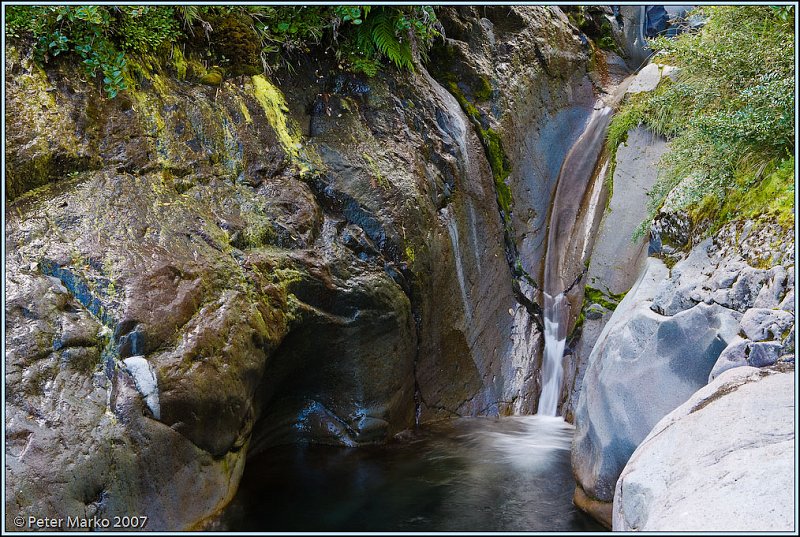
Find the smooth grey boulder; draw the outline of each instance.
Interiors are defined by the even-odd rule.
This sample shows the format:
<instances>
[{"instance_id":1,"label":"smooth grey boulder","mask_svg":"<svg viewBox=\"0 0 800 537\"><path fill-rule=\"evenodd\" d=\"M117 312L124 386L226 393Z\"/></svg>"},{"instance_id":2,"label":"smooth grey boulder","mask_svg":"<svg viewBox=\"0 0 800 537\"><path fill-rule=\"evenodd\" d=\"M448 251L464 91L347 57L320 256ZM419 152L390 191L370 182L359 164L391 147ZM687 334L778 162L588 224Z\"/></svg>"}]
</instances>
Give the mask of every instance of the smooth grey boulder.
<instances>
[{"instance_id":1,"label":"smooth grey boulder","mask_svg":"<svg viewBox=\"0 0 800 537\"><path fill-rule=\"evenodd\" d=\"M786 293L786 287L788 279L787 271L785 267L779 265L768 270L769 279L766 285L760 290L754 303L754 307L759 308L777 308Z\"/></svg>"},{"instance_id":2,"label":"smooth grey boulder","mask_svg":"<svg viewBox=\"0 0 800 537\"><path fill-rule=\"evenodd\" d=\"M793 325L789 331L786 337L782 340L783 346L783 352L788 354L793 355L795 350L795 326Z\"/></svg>"},{"instance_id":3,"label":"smooth grey boulder","mask_svg":"<svg viewBox=\"0 0 800 537\"><path fill-rule=\"evenodd\" d=\"M664 317L651 310L649 301L631 297L632 290L614 314L592 352L575 415L576 432L572 450L573 469L578 484L590 498L611 503L616 480L633 451L662 417L681 404L699 388L706 384L710 372L720 354L737 335L739 314L718 305L699 304L671 317Z\"/></svg>"},{"instance_id":4,"label":"smooth grey boulder","mask_svg":"<svg viewBox=\"0 0 800 537\"><path fill-rule=\"evenodd\" d=\"M670 277L664 280L660 285L652 304L653 311L665 315L673 315L690 308L699 302L712 302L711 286L708 281L715 265L712 252L713 246L712 238L708 238L693 248L687 257L679 262L672 268Z\"/></svg>"},{"instance_id":5,"label":"smooth grey boulder","mask_svg":"<svg viewBox=\"0 0 800 537\"><path fill-rule=\"evenodd\" d=\"M647 215L648 193L656 182L658 173L657 164L669 147L665 139L642 127L629 130L626 144L620 145L617 151L613 179L614 188L606 211L602 218L592 250L586 284L607 294L620 294L628 291L644 267L647 256L647 241L641 238L634 243L631 238L636 228Z\"/></svg>"},{"instance_id":6,"label":"smooth grey boulder","mask_svg":"<svg viewBox=\"0 0 800 537\"><path fill-rule=\"evenodd\" d=\"M736 280L741 270L747 266L743 261L736 261L734 262L721 264L712 275L711 284L718 289L729 289Z\"/></svg>"},{"instance_id":7,"label":"smooth grey boulder","mask_svg":"<svg viewBox=\"0 0 800 537\"><path fill-rule=\"evenodd\" d=\"M768 279L768 271L747 266L740 273L729 294L731 307L738 311L743 312L750 308L754 307L757 298L762 288Z\"/></svg>"},{"instance_id":8,"label":"smooth grey boulder","mask_svg":"<svg viewBox=\"0 0 800 537\"><path fill-rule=\"evenodd\" d=\"M774 342L762 342L752 343L750 346L750 352L748 358L748 363L755 367L764 367L774 364L779 360L783 347L782 343L773 341Z\"/></svg>"},{"instance_id":9,"label":"smooth grey boulder","mask_svg":"<svg viewBox=\"0 0 800 537\"><path fill-rule=\"evenodd\" d=\"M783 341L766 341L754 342L748 339L737 337L723 350L709 375L709 383L724 372L730 369L743 366L762 367L770 366L778 362L793 362L793 352L794 326Z\"/></svg>"},{"instance_id":10,"label":"smooth grey boulder","mask_svg":"<svg viewBox=\"0 0 800 537\"><path fill-rule=\"evenodd\" d=\"M648 258L647 241L643 238L633 242L631 238L636 228L647 215L646 209L649 191L657 180L657 163L668 148L667 141L642 127L629 130L627 142L618 147L613 176L614 187L606 210L600 219L591 253L587 275L585 281L587 286L599 291L616 302L613 296L627 293L643 271ZM574 350L565 370L565 400L561 413L570 421L577 403L579 390L592 348L612 314L600 304L592 304L584 309L585 321L581 328L578 340L570 345Z\"/></svg>"},{"instance_id":11,"label":"smooth grey boulder","mask_svg":"<svg viewBox=\"0 0 800 537\"><path fill-rule=\"evenodd\" d=\"M725 372L660 421L636 450L617 481L613 507L613 531L794 531L796 522L794 506L795 444L794 423L794 368L766 369L743 367Z\"/></svg>"},{"instance_id":12,"label":"smooth grey boulder","mask_svg":"<svg viewBox=\"0 0 800 537\"><path fill-rule=\"evenodd\" d=\"M785 296L779 305L779 308L785 311L794 311L794 291L792 288Z\"/></svg>"}]
</instances>

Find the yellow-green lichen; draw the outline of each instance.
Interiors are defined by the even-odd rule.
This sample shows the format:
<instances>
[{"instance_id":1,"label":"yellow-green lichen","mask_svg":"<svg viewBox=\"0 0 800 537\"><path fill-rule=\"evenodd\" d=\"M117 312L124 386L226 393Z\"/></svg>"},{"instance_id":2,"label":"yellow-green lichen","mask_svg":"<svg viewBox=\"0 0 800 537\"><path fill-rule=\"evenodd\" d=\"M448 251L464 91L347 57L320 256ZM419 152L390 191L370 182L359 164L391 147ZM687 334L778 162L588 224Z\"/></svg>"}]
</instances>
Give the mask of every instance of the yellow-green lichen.
<instances>
[{"instance_id":1,"label":"yellow-green lichen","mask_svg":"<svg viewBox=\"0 0 800 537\"><path fill-rule=\"evenodd\" d=\"M408 244L405 248L405 256L409 263L413 264L415 260L416 256L415 250L413 246L414 245Z\"/></svg>"},{"instance_id":2,"label":"yellow-green lichen","mask_svg":"<svg viewBox=\"0 0 800 537\"><path fill-rule=\"evenodd\" d=\"M13 199L27 191L38 187L50 181L63 179L55 154L69 158L79 158L80 141L75 134L75 127L68 114L63 114L63 107L56 99L58 92L54 91L46 73L30 56L20 57L17 53L17 59L23 68L22 72L9 79L6 86L6 106L15 113L6 118L6 128L8 133L26 132L26 144L8 147L10 160L16 161L17 166L7 167L6 187L8 198Z\"/></svg>"},{"instance_id":3,"label":"yellow-green lichen","mask_svg":"<svg viewBox=\"0 0 800 537\"><path fill-rule=\"evenodd\" d=\"M275 132L279 142L291 158L297 158L301 146L299 129L288 116L288 107L284 96L277 87L270 82L262 75L256 75L251 78L253 86L253 95L262 107L266 117Z\"/></svg>"},{"instance_id":4,"label":"yellow-green lichen","mask_svg":"<svg viewBox=\"0 0 800 537\"><path fill-rule=\"evenodd\" d=\"M234 98L239 106L242 115L244 119L245 123L249 125L253 123L252 116L251 118L250 112L243 98L238 94L234 94Z\"/></svg>"}]
</instances>

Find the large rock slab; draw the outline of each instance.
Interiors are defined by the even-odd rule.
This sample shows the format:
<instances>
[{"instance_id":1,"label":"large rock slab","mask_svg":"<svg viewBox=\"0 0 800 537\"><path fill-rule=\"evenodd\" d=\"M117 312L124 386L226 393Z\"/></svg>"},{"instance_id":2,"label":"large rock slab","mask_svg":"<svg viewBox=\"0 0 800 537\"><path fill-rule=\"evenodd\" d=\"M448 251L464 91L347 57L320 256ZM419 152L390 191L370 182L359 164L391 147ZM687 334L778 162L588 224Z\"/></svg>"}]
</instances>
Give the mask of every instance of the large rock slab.
<instances>
[{"instance_id":1,"label":"large rock slab","mask_svg":"<svg viewBox=\"0 0 800 537\"><path fill-rule=\"evenodd\" d=\"M629 131L627 142L617 149L616 164L612 181L613 189L607 210L602 219L592 251L587 280L588 285L601 290L606 294L620 294L628 291L643 268L647 254L647 242L644 237L634 242L631 236L647 215L648 193L655 183L658 175L657 163L668 149L667 141L641 126Z\"/></svg>"},{"instance_id":2,"label":"large rock slab","mask_svg":"<svg viewBox=\"0 0 800 537\"><path fill-rule=\"evenodd\" d=\"M794 369L761 369L741 367L722 374L661 420L636 450L620 476L616 486L613 511L613 530L618 531L792 531L796 529L794 502L795 449L794 416Z\"/></svg>"},{"instance_id":3,"label":"large rock slab","mask_svg":"<svg viewBox=\"0 0 800 537\"><path fill-rule=\"evenodd\" d=\"M589 497L607 503L612 502L615 483L626 462L636 447L662 417L682 403L699 388L706 384L709 373L726 344L737 336L739 314L716 305L701 304L671 317L656 314L650 307L655 285L651 284L633 289L617 309L601 335L591 355L575 415L576 433L573 443L572 458L574 473L578 484ZM653 269L664 274L663 265L653 262Z\"/></svg>"}]
</instances>

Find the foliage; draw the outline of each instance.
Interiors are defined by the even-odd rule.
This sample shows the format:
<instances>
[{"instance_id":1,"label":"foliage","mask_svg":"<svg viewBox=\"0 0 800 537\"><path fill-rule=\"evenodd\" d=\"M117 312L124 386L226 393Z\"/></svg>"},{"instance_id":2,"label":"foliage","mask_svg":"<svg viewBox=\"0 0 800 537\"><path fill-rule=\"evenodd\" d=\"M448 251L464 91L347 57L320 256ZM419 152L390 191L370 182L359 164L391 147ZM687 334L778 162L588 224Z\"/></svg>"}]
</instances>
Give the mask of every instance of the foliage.
<instances>
[{"instance_id":1,"label":"foliage","mask_svg":"<svg viewBox=\"0 0 800 537\"><path fill-rule=\"evenodd\" d=\"M763 179L755 180L752 173L737 174L735 178L736 188L730 190L721 204L713 197L706 198L692 209L692 217L697 221L708 219L710 214L717 223L712 229L713 232L724 223L737 218L756 219L763 216L768 217L779 225L787 229L792 227L794 220L794 196L795 192L794 177L795 159L791 156L775 167L774 162L763 172Z\"/></svg>"},{"instance_id":2,"label":"foliage","mask_svg":"<svg viewBox=\"0 0 800 537\"><path fill-rule=\"evenodd\" d=\"M640 236L646 232L650 221L668 198L671 209L695 209L702 205L706 210L692 213L717 221L736 218L736 211L727 210L726 200L743 199L744 193L761 189L771 170L784 169L794 151L794 10L792 6L707 6L698 9L707 21L701 30L671 39L661 36L650 43L656 54L653 61L679 66L681 70L676 82L665 78L654 93L634 95L614 119L609 130L609 144L613 151L624 139L629 128L642 124L672 140L670 151L662 158L659 180L650 195L649 218L636 233ZM762 212L770 212L765 204Z\"/></svg>"},{"instance_id":3,"label":"foliage","mask_svg":"<svg viewBox=\"0 0 800 537\"><path fill-rule=\"evenodd\" d=\"M20 5L7 7L6 36L14 38L30 38L37 62L45 63L66 55L78 55L89 77L102 73L105 92L112 97L125 88L128 55L156 54L164 50L163 44L187 44L204 59L226 68L227 72L252 74L292 63L298 55L310 52L313 47L332 48L341 68L374 76L385 61L401 69L413 70L415 56L423 59L434 38L440 35L441 27L432 8L427 6L239 6L37 6Z\"/></svg>"},{"instance_id":4,"label":"foliage","mask_svg":"<svg viewBox=\"0 0 800 537\"><path fill-rule=\"evenodd\" d=\"M90 6L8 6L6 25L8 35L16 37L29 36L33 39L33 50L35 58L41 63L46 63L64 53L73 53L79 56L86 74L94 78L100 72L103 76L103 90L112 98L120 91L125 89L126 52L146 53L155 51L162 43L175 39L179 32L170 7Z\"/></svg>"},{"instance_id":5,"label":"foliage","mask_svg":"<svg viewBox=\"0 0 800 537\"><path fill-rule=\"evenodd\" d=\"M343 35L346 45L339 50L337 57L358 71L362 71L369 75L378 59L384 57L397 67L414 71L413 60L415 52L425 59L425 53L431 45L434 38L440 35L439 25L432 8L428 6L417 6L395 7L382 6L375 8L368 6L334 7L335 16L343 23L351 23Z\"/></svg>"}]
</instances>

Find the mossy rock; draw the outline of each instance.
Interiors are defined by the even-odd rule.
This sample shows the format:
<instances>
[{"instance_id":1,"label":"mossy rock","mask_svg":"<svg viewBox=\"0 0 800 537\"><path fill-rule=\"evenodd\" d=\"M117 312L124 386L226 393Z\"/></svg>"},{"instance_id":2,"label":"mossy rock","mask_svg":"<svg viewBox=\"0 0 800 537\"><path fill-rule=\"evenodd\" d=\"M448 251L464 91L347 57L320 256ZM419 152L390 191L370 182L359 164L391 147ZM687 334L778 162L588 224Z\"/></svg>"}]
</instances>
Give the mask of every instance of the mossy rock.
<instances>
[{"instance_id":1,"label":"mossy rock","mask_svg":"<svg viewBox=\"0 0 800 537\"><path fill-rule=\"evenodd\" d=\"M225 64L230 76L249 75L256 74L261 71L260 47L261 39L253 28L254 22L252 18L242 13L232 13L224 16L210 17L208 21L213 29L213 38L211 42L212 51L217 60L230 62ZM205 35L201 29L197 35Z\"/></svg>"}]
</instances>

